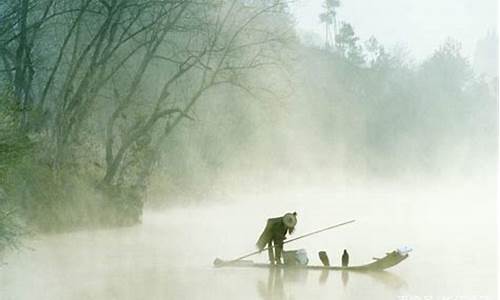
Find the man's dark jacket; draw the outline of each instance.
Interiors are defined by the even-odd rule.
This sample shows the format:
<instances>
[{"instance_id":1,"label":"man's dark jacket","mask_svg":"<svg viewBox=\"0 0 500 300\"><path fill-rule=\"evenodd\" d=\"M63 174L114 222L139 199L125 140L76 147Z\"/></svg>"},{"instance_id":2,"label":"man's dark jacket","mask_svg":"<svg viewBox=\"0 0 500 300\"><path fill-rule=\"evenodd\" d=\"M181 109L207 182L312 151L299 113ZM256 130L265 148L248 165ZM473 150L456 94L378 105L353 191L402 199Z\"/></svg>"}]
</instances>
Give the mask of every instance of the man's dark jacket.
<instances>
[{"instance_id":1,"label":"man's dark jacket","mask_svg":"<svg viewBox=\"0 0 500 300\"><path fill-rule=\"evenodd\" d=\"M265 228L258 240L256 244L258 249L260 250L264 249L269 242L272 241L276 244L282 244L285 239L286 239L285 234L286 236L287 231L292 231L283 223L283 217L279 217L275 218L271 218L267 220L267 223Z\"/></svg>"}]
</instances>

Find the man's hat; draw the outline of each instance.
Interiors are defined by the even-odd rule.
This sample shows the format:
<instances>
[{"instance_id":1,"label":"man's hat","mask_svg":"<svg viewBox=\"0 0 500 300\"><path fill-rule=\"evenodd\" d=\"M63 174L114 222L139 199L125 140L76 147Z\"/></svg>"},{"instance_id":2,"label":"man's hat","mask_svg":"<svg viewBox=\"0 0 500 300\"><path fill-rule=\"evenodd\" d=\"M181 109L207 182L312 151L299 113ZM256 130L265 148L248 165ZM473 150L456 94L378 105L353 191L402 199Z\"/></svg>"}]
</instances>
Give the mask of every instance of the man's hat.
<instances>
[{"instance_id":1,"label":"man's hat","mask_svg":"<svg viewBox=\"0 0 500 300\"><path fill-rule=\"evenodd\" d=\"M283 217L283 223L289 228L294 228L297 222L296 214L295 212L293 213L286 213Z\"/></svg>"}]
</instances>

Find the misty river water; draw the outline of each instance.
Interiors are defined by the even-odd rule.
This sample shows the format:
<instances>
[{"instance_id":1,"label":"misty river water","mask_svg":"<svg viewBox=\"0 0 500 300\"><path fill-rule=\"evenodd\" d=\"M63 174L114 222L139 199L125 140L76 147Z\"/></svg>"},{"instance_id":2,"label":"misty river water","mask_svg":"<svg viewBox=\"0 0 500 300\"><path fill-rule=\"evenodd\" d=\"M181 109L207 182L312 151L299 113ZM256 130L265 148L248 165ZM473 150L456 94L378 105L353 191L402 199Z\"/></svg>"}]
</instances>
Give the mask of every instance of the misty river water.
<instances>
[{"instance_id":1,"label":"misty river water","mask_svg":"<svg viewBox=\"0 0 500 300\"><path fill-rule=\"evenodd\" d=\"M319 299L480 300L496 300L496 261L495 188L453 183L411 188L391 186L373 186L334 188L308 186L261 191L253 190L220 193L200 204L159 210L146 209L141 225L125 228L107 229L38 236L25 242L25 248L7 253L0 268L0 300L37 299ZM215 258L229 259L255 250L254 245L268 217L279 216L288 211L298 211L298 225L294 237L323 227L356 218L354 223L286 245L285 249L307 249L311 264L320 264L316 252L326 250L332 263L338 266L343 248L349 249L351 265L363 264L401 246L408 246L414 249L407 260L384 272L372 273L351 273L296 270L277 270L242 268L213 268L212 263ZM256 261L266 262L264 253L252 258Z\"/></svg>"}]
</instances>

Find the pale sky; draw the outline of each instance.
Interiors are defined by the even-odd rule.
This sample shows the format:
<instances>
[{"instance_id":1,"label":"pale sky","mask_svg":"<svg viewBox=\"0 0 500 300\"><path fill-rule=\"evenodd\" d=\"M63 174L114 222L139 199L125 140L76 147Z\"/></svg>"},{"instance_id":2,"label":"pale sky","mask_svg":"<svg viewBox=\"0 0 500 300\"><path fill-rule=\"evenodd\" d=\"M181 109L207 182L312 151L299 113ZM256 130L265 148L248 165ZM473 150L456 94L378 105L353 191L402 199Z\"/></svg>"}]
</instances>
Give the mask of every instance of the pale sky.
<instances>
[{"instance_id":1,"label":"pale sky","mask_svg":"<svg viewBox=\"0 0 500 300\"><path fill-rule=\"evenodd\" d=\"M396 45L401 45L407 47L415 58L419 60L428 56L448 37L454 38L462 43L464 55L472 57L477 40L485 36L489 30L497 29L497 0L491 0L356 0L341 0L341 6L338 12L339 19L351 23L358 34L363 40L367 39L372 35L389 48ZM299 30L311 31L319 33L322 39L324 35L324 26L320 24L318 15L321 13L323 0L296 0L293 9Z\"/></svg>"}]
</instances>

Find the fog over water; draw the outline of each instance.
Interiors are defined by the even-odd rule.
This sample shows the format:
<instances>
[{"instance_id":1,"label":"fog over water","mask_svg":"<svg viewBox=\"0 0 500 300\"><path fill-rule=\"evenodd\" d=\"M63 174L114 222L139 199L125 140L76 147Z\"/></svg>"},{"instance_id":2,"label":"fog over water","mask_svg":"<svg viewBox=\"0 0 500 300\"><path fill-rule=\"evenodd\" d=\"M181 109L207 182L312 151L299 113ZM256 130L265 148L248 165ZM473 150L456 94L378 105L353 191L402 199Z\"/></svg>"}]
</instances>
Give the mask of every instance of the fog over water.
<instances>
[{"instance_id":1,"label":"fog over water","mask_svg":"<svg viewBox=\"0 0 500 300\"><path fill-rule=\"evenodd\" d=\"M431 184L424 186L392 185L332 187L328 185L286 186L272 190L247 189L244 193L229 191L209 196L217 198L210 204L173 208L162 211L145 211L143 224L129 228L77 232L57 235L40 236L27 244L34 249L8 254L0 272L2 299L52 299L201 299L370 299L395 299L399 296L432 296L436 298L454 296L496 298L495 189L491 186L478 190L474 184L452 182L448 184ZM357 222L287 245L285 249L307 248L311 264L320 264L316 252L323 250L327 251L333 264L339 264L342 249L347 248L350 253L352 265L370 262L373 256L383 256L385 252L406 245L414 249L409 258L398 265L382 273L352 273L287 270L212 268L212 261L217 257L229 259L253 250L255 242L267 216L278 216L289 210L296 210L298 214L297 236L310 231L354 218ZM266 261L266 254L252 258L257 261Z\"/></svg>"}]
</instances>

